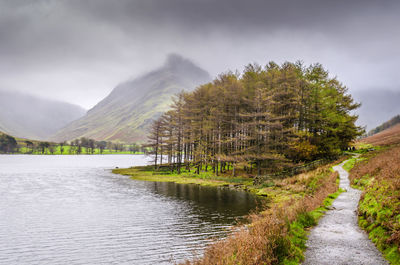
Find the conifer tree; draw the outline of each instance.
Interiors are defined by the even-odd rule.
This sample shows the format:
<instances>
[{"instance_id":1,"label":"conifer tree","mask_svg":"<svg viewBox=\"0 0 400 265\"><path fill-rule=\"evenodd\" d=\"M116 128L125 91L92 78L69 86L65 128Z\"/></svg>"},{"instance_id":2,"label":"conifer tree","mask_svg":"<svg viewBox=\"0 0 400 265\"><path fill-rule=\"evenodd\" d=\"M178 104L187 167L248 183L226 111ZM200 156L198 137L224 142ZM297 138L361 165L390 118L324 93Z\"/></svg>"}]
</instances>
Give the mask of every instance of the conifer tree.
<instances>
[{"instance_id":1,"label":"conifer tree","mask_svg":"<svg viewBox=\"0 0 400 265\"><path fill-rule=\"evenodd\" d=\"M216 174L222 173L231 167L233 177L237 168L242 167L250 172L255 164L258 175L280 169L294 163L316 159L333 157L342 149L346 149L349 145L362 131L355 124L357 117L350 112L359 106L348 93L346 88L335 78L330 78L328 72L318 63L305 68L301 62L292 63L286 62L280 66L270 61L264 68L255 64L248 64L242 74L229 72L218 76L213 82L199 87L191 93L180 93L174 100L170 111L164 113L160 119L154 122L149 137L149 144L155 156L155 167L159 156L162 164L162 155L166 154L172 171L181 172L182 163L189 171L192 164L198 174L202 170L207 171L210 164Z\"/></svg>"}]
</instances>

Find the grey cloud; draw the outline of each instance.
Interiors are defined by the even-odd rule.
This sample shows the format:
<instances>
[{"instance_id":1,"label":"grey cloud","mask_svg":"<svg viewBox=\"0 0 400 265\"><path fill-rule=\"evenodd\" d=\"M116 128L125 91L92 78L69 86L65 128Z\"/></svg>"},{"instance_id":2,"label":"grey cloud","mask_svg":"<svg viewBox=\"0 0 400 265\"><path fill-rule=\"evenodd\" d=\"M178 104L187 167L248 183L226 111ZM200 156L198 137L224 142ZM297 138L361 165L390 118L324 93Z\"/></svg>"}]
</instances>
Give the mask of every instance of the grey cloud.
<instances>
[{"instance_id":1,"label":"grey cloud","mask_svg":"<svg viewBox=\"0 0 400 265\"><path fill-rule=\"evenodd\" d=\"M107 20L119 24L132 26L139 21L144 23L161 27L169 26L175 29L199 31L219 29L245 33L249 31L289 29L306 29L333 30L340 25L344 26L350 20L356 18L363 21L363 17L368 16L367 24L382 19L384 14L391 10L399 10L399 4L395 1L370 1L366 0L346 1L341 0L333 1L309 0L286 0L276 1L254 0L249 1L235 0L177 0L161 1L157 0L137 1L120 0L116 5L114 1L95 1L85 1L83 6L81 1L71 2L74 9L89 13L93 17Z\"/></svg>"},{"instance_id":2,"label":"grey cloud","mask_svg":"<svg viewBox=\"0 0 400 265\"><path fill-rule=\"evenodd\" d=\"M273 1L257 0L141 0L134 1L124 0L113 1L105 0L0 0L0 87L31 92L48 97L67 100L88 107L93 105L110 91L112 87L130 77L135 76L161 64L167 54L173 52L179 53L192 59L214 75L222 71L239 69L245 64L251 62L265 63L269 60L283 61L300 59L308 63L321 62L335 75L354 90L383 85L395 90L400 87L395 66L399 60L400 32L400 1L388 1L356 0L352 1L290 0Z\"/></svg>"}]
</instances>

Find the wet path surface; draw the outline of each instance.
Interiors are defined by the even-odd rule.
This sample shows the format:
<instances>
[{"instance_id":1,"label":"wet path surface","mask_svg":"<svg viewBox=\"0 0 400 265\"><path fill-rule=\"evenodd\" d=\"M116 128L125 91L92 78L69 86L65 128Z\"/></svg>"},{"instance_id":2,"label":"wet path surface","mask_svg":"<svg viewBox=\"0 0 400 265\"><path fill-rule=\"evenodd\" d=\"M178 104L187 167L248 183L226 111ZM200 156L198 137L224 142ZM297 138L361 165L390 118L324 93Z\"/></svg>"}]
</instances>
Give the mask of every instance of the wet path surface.
<instances>
[{"instance_id":1,"label":"wet path surface","mask_svg":"<svg viewBox=\"0 0 400 265\"><path fill-rule=\"evenodd\" d=\"M347 264L356 265L361 264L365 265L369 264L372 265L389 264L383 258L381 254L370 240L365 232L359 228L357 221L357 208L361 193L361 191L350 187L350 183L348 177L348 173L342 167L346 161L338 166L334 166L334 170L338 171L340 175L340 187L348 191L343 193L332 203L332 210L328 211L325 216L320 219L319 223L311 232L307 244L307 250L305 254L305 261L303 264L311 265L334 264Z\"/></svg>"}]
</instances>

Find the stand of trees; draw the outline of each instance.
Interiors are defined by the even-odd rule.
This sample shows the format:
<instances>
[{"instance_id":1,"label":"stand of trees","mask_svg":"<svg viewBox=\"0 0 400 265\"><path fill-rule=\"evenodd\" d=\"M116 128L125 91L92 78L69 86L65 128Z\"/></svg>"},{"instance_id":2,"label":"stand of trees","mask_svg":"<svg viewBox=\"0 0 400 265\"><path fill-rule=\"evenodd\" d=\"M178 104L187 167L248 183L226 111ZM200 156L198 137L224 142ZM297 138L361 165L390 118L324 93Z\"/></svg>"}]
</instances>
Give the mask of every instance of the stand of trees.
<instances>
[{"instance_id":1,"label":"stand of trees","mask_svg":"<svg viewBox=\"0 0 400 265\"><path fill-rule=\"evenodd\" d=\"M106 151L108 153L129 152L133 154L139 152L144 152L147 150L142 146L135 143L128 145L120 143L116 143L105 141L98 141L87 138L76 139L70 142L64 142L58 143L42 141L21 140L17 141L14 137L1 133L0 134L0 153L13 153L36 154L96 154L102 154Z\"/></svg>"},{"instance_id":2,"label":"stand of trees","mask_svg":"<svg viewBox=\"0 0 400 265\"><path fill-rule=\"evenodd\" d=\"M72 155L72 153L79 154L83 153L83 149L85 149L87 154L94 154L96 149L98 149L100 154L101 154L107 149L115 152L119 152L128 151L132 153L138 152L142 151L142 147L137 144L125 145L121 143L117 143L105 141L98 141L83 137L82 138L76 139L70 143L70 147L69 151ZM58 145L62 146L63 142Z\"/></svg>"},{"instance_id":3,"label":"stand of trees","mask_svg":"<svg viewBox=\"0 0 400 265\"><path fill-rule=\"evenodd\" d=\"M11 136L4 134L0 134L0 153L14 153L17 149L17 142L15 138Z\"/></svg>"},{"instance_id":4,"label":"stand of trees","mask_svg":"<svg viewBox=\"0 0 400 265\"><path fill-rule=\"evenodd\" d=\"M319 63L306 67L299 62L295 63L287 62L281 65L271 62L265 67L251 64L247 66L242 74L228 72L221 75L212 82L201 86L191 93L180 93L174 100L171 110L165 113L153 123L149 135L149 141L147 146L151 147L155 167L166 163L179 174L182 167L189 169L194 166L197 173L202 169L206 170L210 167L217 174L231 168L233 176L238 166L251 173L254 168L258 174L275 171L299 162L333 157L348 147L350 142L362 133L360 128L354 124L358 117L349 113L359 106L347 92L347 88L335 78L330 78L327 71Z\"/></svg>"}]
</instances>

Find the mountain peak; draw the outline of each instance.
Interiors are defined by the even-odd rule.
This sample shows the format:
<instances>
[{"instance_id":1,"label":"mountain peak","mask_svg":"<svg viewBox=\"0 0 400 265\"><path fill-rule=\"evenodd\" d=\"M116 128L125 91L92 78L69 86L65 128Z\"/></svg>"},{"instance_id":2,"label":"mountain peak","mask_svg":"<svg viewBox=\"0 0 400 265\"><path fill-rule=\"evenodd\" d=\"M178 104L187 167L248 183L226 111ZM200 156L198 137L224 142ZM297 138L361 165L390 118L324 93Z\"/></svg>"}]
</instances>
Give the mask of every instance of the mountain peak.
<instances>
[{"instance_id":1,"label":"mountain peak","mask_svg":"<svg viewBox=\"0 0 400 265\"><path fill-rule=\"evenodd\" d=\"M187 78L197 80L202 80L202 81L198 83L204 83L209 81L212 78L208 75L210 74L198 66L190 60L180 55L175 53L170 53L167 57L164 67L169 69L175 73L186 77Z\"/></svg>"},{"instance_id":2,"label":"mountain peak","mask_svg":"<svg viewBox=\"0 0 400 265\"><path fill-rule=\"evenodd\" d=\"M174 67L179 66L185 64L187 65L188 64L195 66L195 64L188 59L187 59L180 55L175 53L172 53L168 54L165 64L165 66L170 67Z\"/></svg>"},{"instance_id":3,"label":"mountain peak","mask_svg":"<svg viewBox=\"0 0 400 265\"><path fill-rule=\"evenodd\" d=\"M100 140L116 140L128 143L139 141L144 141L152 120L156 119L163 113L169 110L172 102L172 96L182 91L192 91L199 85L209 82L211 78L207 72L189 60L177 54L169 54L163 66L156 69L135 79L129 80L119 85L104 99L88 112L83 118L71 123L54 135L53 139L58 141L67 140L84 137Z\"/></svg>"}]
</instances>

